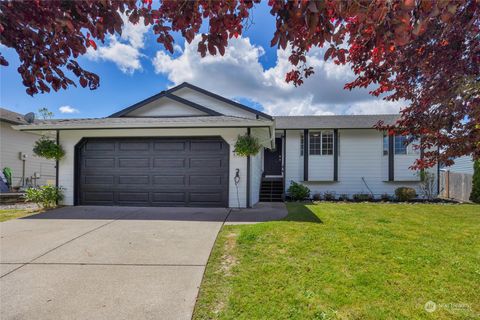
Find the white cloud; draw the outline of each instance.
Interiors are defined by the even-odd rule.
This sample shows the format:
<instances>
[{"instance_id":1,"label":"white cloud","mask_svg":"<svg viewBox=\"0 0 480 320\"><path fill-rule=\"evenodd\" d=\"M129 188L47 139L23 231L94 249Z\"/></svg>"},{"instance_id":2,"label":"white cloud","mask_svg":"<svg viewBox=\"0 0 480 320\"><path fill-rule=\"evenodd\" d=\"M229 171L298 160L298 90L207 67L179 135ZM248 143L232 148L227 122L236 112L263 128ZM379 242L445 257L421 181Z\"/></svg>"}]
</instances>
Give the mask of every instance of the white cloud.
<instances>
[{"instance_id":1,"label":"white cloud","mask_svg":"<svg viewBox=\"0 0 480 320\"><path fill-rule=\"evenodd\" d=\"M68 105L63 106L59 107L59 111L63 114L70 114L79 113L79 110Z\"/></svg>"},{"instance_id":2,"label":"white cloud","mask_svg":"<svg viewBox=\"0 0 480 320\"><path fill-rule=\"evenodd\" d=\"M122 72L132 74L138 70L142 70L141 59L143 55L140 50L144 48L145 34L149 29L149 27L144 25L143 18L136 24L130 23L126 17L127 16L121 15L124 22L124 24L120 38L115 35L109 37L108 44L104 46L98 45L96 50L91 47L88 48L86 56L89 59L95 61L110 61L116 64L117 66Z\"/></svg>"},{"instance_id":3,"label":"white cloud","mask_svg":"<svg viewBox=\"0 0 480 320\"><path fill-rule=\"evenodd\" d=\"M251 44L249 38L232 39L224 56L208 56L202 59L197 51L199 35L190 44L187 43L181 54L174 57L162 51L158 51L152 62L156 72L166 75L171 82L175 85L186 81L230 98L246 98L256 104L263 106L265 112L274 115L333 114L344 114L387 113L398 112L400 104L387 102L370 96L367 89L343 90L345 83L353 79L354 75L348 66L337 66L332 61L324 62L323 57L323 49L314 48L308 55L308 63L315 68L315 74L306 80L302 86L296 88L291 84L285 83L285 75L292 67L288 60L289 51L278 50L276 66L265 70L258 60L266 53L262 47Z\"/></svg>"}]
</instances>

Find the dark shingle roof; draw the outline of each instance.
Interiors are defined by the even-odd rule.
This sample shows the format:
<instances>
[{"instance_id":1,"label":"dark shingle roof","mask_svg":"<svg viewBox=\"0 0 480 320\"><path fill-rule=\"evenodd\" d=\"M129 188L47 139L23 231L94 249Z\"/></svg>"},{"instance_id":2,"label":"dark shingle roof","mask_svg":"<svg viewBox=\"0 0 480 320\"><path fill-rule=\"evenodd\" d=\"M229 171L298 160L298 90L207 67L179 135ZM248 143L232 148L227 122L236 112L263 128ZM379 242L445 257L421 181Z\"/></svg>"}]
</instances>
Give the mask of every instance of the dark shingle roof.
<instances>
[{"instance_id":1,"label":"dark shingle roof","mask_svg":"<svg viewBox=\"0 0 480 320\"><path fill-rule=\"evenodd\" d=\"M133 128L164 128L187 127L215 127L219 128L224 127L268 127L272 125L273 121L229 116L196 116L192 117L140 118L131 117L107 118L68 119L38 120L32 124L15 127L21 130L45 130L68 129L86 129L109 128L120 128L124 129Z\"/></svg>"},{"instance_id":2,"label":"dark shingle roof","mask_svg":"<svg viewBox=\"0 0 480 320\"><path fill-rule=\"evenodd\" d=\"M279 116L275 117L277 129L324 129L371 128L380 121L382 121L386 124L394 124L399 119L400 115L398 114L385 114L383 115L334 115L312 116Z\"/></svg>"},{"instance_id":3,"label":"dark shingle roof","mask_svg":"<svg viewBox=\"0 0 480 320\"><path fill-rule=\"evenodd\" d=\"M0 120L1 120L14 124L27 124L29 123L25 120L23 115L3 108L0 108Z\"/></svg>"}]
</instances>

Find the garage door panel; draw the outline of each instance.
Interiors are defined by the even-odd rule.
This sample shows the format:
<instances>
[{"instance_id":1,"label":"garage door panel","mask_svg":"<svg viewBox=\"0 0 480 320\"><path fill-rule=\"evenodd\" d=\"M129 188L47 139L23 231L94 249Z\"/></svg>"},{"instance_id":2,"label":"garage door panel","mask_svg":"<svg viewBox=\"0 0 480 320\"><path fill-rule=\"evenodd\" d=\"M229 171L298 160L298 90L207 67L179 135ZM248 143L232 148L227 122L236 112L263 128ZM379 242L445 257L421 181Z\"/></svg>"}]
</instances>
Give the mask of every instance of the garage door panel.
<instances>
[{"instance_id":1,"label":"garage door panel","mask_svg":"<svg viewBox=\"0 0 480 320\"><path fill-rule=\"evenodd\" d=\"M121 168L149 168L150 166L150 159L148 158L119 158L118 161L118 167Z\"/></svg>"},{"instance_id":2,"label":"garage door panel","mask_svg":"<svg viewBox=\"0 0 480 320\"><path fill-rule=\"evenodd\" d=\"M185 152L186 150L186 142L182 141L164 141L162 142L158 141L153 143L153 150L156 151L173 151L178 152L180 151Z\"/></svg>"},{"instance_id":3,"label":"garage door panel","mask_svg":"<svg viewBox=\"0 0 480 320\"><path fill-rule=\"evenodd\" d=\"M124 185L133 184L138 184L145 185L150 183L150 176L147 175L143 176L138 176L130 175L128 176L119 176L118 179L118 184Z\"/></svg>"},{"instance_id":4,"label":"garage door panel","mask_svg":"<svg viewBox=\"0 0 480 320\"><path fill-rule=\"evenodd\" d=\"M216 159L196 158L191 158L190 161L190 167L193 168L221 168L222 166L222 160L220 159Z\"/></svg>"},{"instance_id":5,"label":"garage door panel","mask_svg":"<svg viewBox=\"0 0 480 320\"><path fill-rule=\"evenodd\" d=\"M220 141L192 141L190 145L190 150L193 151L221 151L223 147L223 143Z\"/></svg>"},{"instance_id":6,"label":"garage door panel","mask_svg":"<svg viewBox=\"0 0 480 320\"><path fill-rule=\"evenodd\" d=\"M80 151L80 176L78 180L79 197L77 201L81 204L104 205L172 206L195 206L226 207L228 203L228 146L223 140L216 138L189 138L185 139L175 138L89 138Z\"/></svg>"},{"instance_id":7,"label":"garage door panel","mask_svg":"<svg viewBox=\"0 0 480 320\"><path fill-rule=\"evenodd\" d=\"M149 199L149 193L147 192L118 192L117 194L119 203L120 202L141 202L148 203Z\"/></svg>"},{"instance_id":8,"label":"garage door panel","mask_svg":"<svg viewBox=\"0 0 480 320\"><path fill-rule=\"evenodd\" d=\"M93 175L91 176L87 175L85 176L84 177L84 184L96 184L94 185L101 184L105 184L109 185L114 183L114 176L103 176Z\"/></svg>"},{"instance_id":9,"label":"garage door panel","mask_svg":"<svg viewBox=\"0 0 480 320\"><path fill-rule=\"evenodd\" d=\"M187 198L186 197L186 193L184 192L154 192L152 196L152 202L159 204L160 203L182 203L180 204L186 203Z\"/></svg>"},{"instance_id":10,"label":"garage door panel","mask_svg":"<svg viewBox=\"0 0 480 320\"><path fill-rule=\"evenodd\" d=\"M96 141L98 142L89 143L87 142L84 148L85 148L86 151L114 151L115 149L115 142L108 142Z\"/></svg>"},{"instance_id":11,"label":"garage door panel","mask_svg":"<svg viewBox=\"0 0 480 320\"><path fill-rule=\"evenodd\" d=\"M185 168L185 166L186 162L184 158L175 158L171 159L165 158L154 158L153 165L154 168Z\"/></svg>"},{"instance_id":12,"label":"garage door panel","mask_svg":"<svg viewBox=\"0 0 480 320\"><path fill-rule=\"evenodd\" d=\"M194 186L198 186L205 185L210 186L214 185L216 186L220 186L224 183L223 182L222 176L218 175L213 175L209 176L201 175L202 176L196 175L190 175L189 184Z\"/></svg>"},{"instance_id":13,"label":"garage door panel","mask_svg":"<svg viewBox=\"0 0 480 320\"><path fill-rule=\"evenodd\" d=\"M115 167L115 159L113 158L102 158L94 159L96 158L85 159L85 167L88 168L110 168Z\"/></svg>"},{"instance_id":14,"label":"garage door panel","mask_svg":"<svg viewBox=\"0 0 480 320\"><path fill-rule=\"evenodd\" d=\"M178 175L174 176L170 175L163 175L161 176L154 176L153 179L153 184L161 186L162 185L170 186L185 185L185 176L183 175Z\"/></svg>"},{"instance_id":15,"label":"garage door panel","mask_svg":"<svg viewBox=\"0 0 480 320\"><path fill-rule=\"evenodd\" d=\"M84 193L83 194L83 200L86 201L97 201L110 202L114 200L114 193L112 192L86 192Z\"/></svg>"},{"instance_id":16,"label":"garage door panel","mask_svg":"<svg viewBox=\"0 0 480 320\"><path fill-rule=\"evenodd\" d=\"M148 142L141 142L133 141L131 142L120 142L119 145L119 151L149 151L150 149L150 143Z\"/></svg>"}]
</instances>

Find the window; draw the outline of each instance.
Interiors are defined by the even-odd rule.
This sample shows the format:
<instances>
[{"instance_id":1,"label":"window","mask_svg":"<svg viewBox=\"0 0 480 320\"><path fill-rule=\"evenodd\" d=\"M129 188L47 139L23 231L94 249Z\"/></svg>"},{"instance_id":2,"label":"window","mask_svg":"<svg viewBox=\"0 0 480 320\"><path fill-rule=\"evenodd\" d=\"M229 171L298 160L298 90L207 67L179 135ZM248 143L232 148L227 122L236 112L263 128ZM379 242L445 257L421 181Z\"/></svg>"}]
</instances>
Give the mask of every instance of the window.
<instances>
[{"instance_id":1,"label":"window","mask_svg":"<svg viewBox=\"0 0 480 320\"><path fill-rule=\"evenodd\" d=\"M383 136L383 155L385 156L389 154L389 136L385 134Z\"/></svg>"},{"instance_id":2,"label":"window","mask_svg":"<svg viewBox=\"0 0 480 320\"><path fill-rule=\"evenodd\" d=\"M322 155L333 155L333 132L322 132Z\"/></svg>"},{"instance_id":3,"label":"window","mask_svg":"<svg viewBox=\"0 0 480 320\"><path fill-rule=\"evenodd\" d=\"M303 156L304 154L304 136L305 135L301 134L300 141L300 156Z\"/></svg>"},{"instance_id":4,"label":"window","mask_svg":"<svg viewBox=\"0 0 480 320\"><path fill-rule=\"evenodd\" d=\"M328 131L326 132L314 132L310 133L309 138L309 155L333 155L333 132Z\"/></svg>"},{"instance_id":5,"label":"window","mask_svg":"<svg viewBox=\"0 0 480 320\"><path fill-rule=\"evenodd\" d=\"M414 148L414 142L408 142L410 138L411 137L405 136L395 136L395 142L394 144L395 154L405 155L410 154L419 154L419 150L418 148Z\"/></svg>"},{"instance_id":6,"label":"window","mask_svg":"<svg viewBox=\"0 0 480 320\"><path fill-rule=\"evenodd\" d=\"M321 155L321 132L317 132L315 133L310 133L309 138L309 149L310 147L309 154L312 155Z\"/></svg>"}]
</instances>

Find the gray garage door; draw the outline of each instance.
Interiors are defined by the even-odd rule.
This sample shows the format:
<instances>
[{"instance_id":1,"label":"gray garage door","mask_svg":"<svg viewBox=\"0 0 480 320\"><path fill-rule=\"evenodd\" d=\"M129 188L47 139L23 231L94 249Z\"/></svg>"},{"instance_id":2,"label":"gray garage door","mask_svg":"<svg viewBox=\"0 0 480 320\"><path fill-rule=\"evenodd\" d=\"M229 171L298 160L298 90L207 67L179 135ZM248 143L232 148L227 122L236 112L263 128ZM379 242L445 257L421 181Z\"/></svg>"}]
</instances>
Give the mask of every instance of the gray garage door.
<instances>
[{"instance_id":1,"label":"gray garage door","mask_svg":"<svg viewBox=\"0 0 480 320\"><path fill-rule=\"evenodd\" d=\"M191 206L228 207L228 168L229 152L228 146L221 138L189 138L185 139L153 138L90 138L83 141L77 148L76 204L95 205L162 206Z\"/></svg>"}]
</instances>

